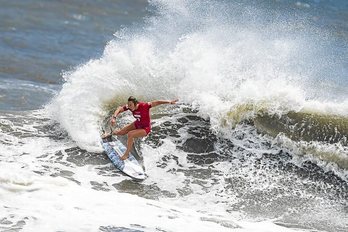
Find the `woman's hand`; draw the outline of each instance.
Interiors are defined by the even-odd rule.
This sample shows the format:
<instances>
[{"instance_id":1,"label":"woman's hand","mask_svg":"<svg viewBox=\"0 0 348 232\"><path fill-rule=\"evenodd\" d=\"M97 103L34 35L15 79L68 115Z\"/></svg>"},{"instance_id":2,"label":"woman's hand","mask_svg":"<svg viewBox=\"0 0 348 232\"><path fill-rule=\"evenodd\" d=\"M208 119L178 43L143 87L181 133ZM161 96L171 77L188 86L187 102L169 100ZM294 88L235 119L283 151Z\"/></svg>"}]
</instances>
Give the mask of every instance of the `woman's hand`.
<instances>
[{"instance_id":1,"label":"woman's hand","mask_svg":"<svg viewBox=\"0 0 348 232\"><path fill-rule=\"evenodd\" d=\"M112 116L111 121L111 125L114 126L116 122L116 117L114 116Z\"/></svg>"},{"instance_id":2,"label":"woman's hand","mask_svg":"<svg viewBox=\"0 0 348 232\"><path fill-rule=\"evenodd\" d=\"M176 102L180 101L177 99L170 101L170 104L176 104Z\"/></svg>"}]
</instances>

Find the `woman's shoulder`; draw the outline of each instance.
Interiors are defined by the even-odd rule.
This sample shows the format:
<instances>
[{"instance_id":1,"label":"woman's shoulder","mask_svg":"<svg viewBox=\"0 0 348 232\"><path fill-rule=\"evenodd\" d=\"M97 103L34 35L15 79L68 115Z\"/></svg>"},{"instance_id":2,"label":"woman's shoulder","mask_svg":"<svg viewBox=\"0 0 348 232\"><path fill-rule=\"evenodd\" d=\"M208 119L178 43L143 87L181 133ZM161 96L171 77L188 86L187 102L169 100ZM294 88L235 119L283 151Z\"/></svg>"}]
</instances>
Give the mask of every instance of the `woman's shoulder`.
<instances>
[{"instance_id":1,"label":"woman's shoulder","mask_svg":"<svg viewBox=\"0 0 348 232\"><path fill-rule=\"evenodd\" d=\"M149 102L139 102L139 104L138 102L139 106L144 107L151 107L151 103Z\"/></svg>"}]
</instances>

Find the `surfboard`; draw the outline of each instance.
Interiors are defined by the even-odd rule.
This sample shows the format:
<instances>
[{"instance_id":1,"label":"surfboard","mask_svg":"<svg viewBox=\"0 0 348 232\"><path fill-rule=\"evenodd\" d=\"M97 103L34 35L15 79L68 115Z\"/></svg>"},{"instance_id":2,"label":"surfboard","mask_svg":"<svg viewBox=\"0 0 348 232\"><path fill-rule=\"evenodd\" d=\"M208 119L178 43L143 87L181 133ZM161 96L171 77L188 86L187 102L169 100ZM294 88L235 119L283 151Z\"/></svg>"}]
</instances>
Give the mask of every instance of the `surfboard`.
<instances>
[{"instance_id":1,"label":"surfboard","mask_svg":"<svg viewBox=\"0 0 348 232\"><path fill-rule=\"evenodd\" d=\"M121 158L125 152L126 151L126 147L121 141L114 137L110 137L106 138L104 138L101 142L104 149L107 155L117 169L118 169L127 175L134 179L139 180L144 180L146 177L145 173L142 167L136 159L132 153L130 153L128 158L126 160L122 160Z\"/></svg>"}]
</instances>

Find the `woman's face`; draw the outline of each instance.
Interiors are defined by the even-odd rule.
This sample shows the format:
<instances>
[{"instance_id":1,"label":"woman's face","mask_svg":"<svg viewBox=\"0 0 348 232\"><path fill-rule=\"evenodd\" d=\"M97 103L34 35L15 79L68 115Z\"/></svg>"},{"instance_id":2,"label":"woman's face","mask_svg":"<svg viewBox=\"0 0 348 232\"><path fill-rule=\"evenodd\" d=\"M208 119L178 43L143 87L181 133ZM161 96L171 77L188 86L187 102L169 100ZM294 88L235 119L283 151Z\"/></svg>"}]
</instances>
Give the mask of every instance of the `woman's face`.
<instances>
[{"instance_id":1,"label":"woman's face","mask_svg":"<svg viewBox=\"0 0 348 232\"><path fill-rule=\"evenodd\" d=\"M136 108L136 104L135 106L134 102L130 101L128 101L127 106L128 104L128 108L132 111L134 111Z\"/></svg>"}]
</instances>

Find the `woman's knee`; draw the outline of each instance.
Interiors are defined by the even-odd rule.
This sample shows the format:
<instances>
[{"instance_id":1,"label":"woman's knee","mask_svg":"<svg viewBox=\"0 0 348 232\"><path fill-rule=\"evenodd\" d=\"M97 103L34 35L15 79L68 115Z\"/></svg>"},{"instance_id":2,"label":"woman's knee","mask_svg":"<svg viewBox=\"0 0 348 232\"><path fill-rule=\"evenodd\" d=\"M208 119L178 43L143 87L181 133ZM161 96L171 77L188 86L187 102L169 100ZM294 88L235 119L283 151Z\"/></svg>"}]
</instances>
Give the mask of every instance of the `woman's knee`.
<instances>
[{"instance_id":1,"label":"woman's knee","mask_svg":"<svg viewBox=\"0 0 348 232\"><path fill-rule=\"evenodd\" d=\"M128 139L130 139L134 138L134 133L135 135L134 131L130 131L127 133Z\"/></svg>"},{"instance_id":2,"label":"woman's knee","mask_svg":"<svg viewBox=\"0 0 348 232\"><path fill-rule=\"evenodd\" d=\"M129 139L130 138L135 138L142 137L146 136L146 131L143 129L136 129L138 130L133 130L127 133Z\"/></svg>"},{"instance_id":3,"label":"woman's knee","mask_svg":"<svg viewBox=\"0 0 348 232\"><path fill-rule=\"evenodd\" d=\"M125 135L132 131L133 130L135 130L136 129L134 123L130 123L132 124L129 124L121 129L118 130L113 134L118 135Z\"/></svg>"}]
</instances>

